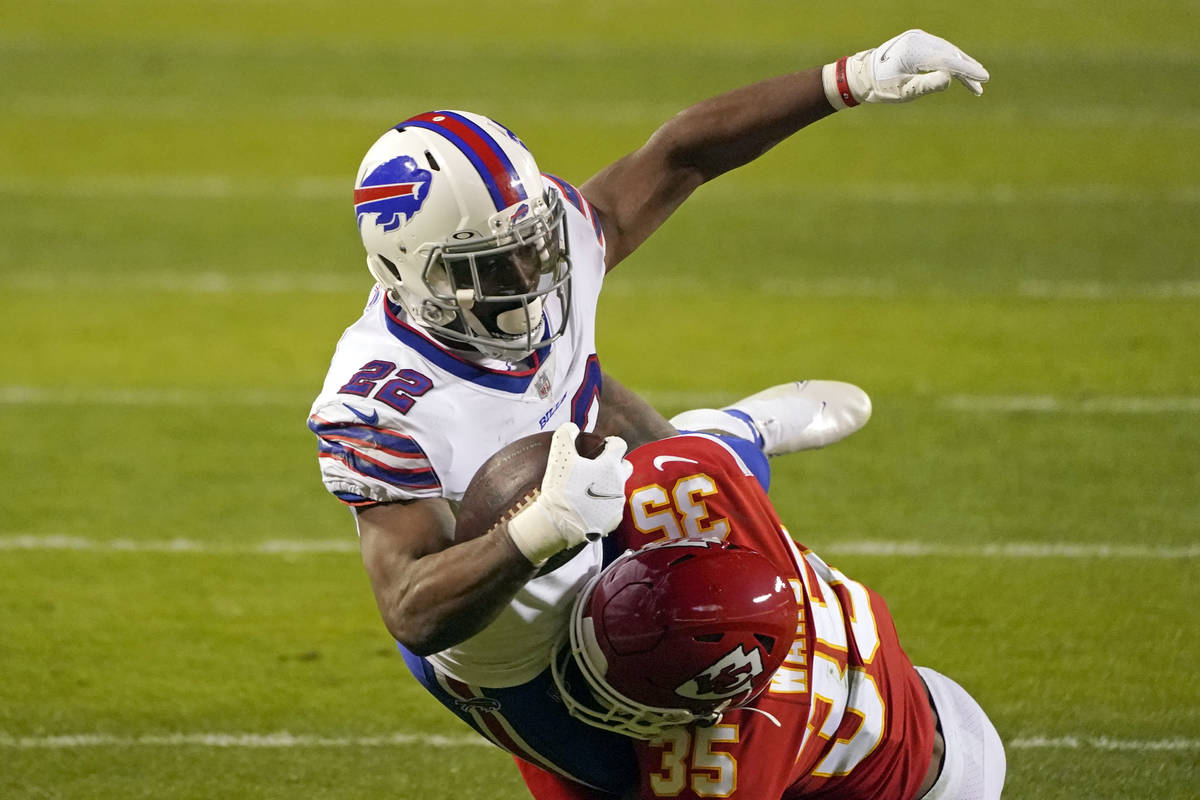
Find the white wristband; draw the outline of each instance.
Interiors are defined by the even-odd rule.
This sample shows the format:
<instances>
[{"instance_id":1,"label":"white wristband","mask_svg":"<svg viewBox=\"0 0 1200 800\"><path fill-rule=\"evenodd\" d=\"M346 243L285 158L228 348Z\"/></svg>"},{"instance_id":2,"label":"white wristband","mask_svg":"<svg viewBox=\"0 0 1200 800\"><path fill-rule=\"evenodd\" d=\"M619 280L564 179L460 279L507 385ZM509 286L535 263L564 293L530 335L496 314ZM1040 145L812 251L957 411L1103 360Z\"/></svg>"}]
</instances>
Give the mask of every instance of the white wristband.
<instances>
[{"instance_id":1,"label":"white wristband","mask_svg":"<svg viewBox=\"0 0 1200 800\"><path fill-rule=\"evenodd\" d=\"M822 69L822 83L827 100L835 110L841 110L859 105L859 101L854 96L850 89L847 73L847 64L848 58L844 57L837 61L825 65Z\"/></svg>"},{"instance_id":2,"label":"white wristband","mask_svg":"<svg viewBox=\"0 0 1200 800\"><path fill-rule=\"evenodd\" d=\"M535 500L515 514L507 523L507 532L510 538L525 557L535 566L541 566L545 561L565 547L566 543L554 522L552 515L546 510L542 504Z\"/></svg>"}]
</instances>

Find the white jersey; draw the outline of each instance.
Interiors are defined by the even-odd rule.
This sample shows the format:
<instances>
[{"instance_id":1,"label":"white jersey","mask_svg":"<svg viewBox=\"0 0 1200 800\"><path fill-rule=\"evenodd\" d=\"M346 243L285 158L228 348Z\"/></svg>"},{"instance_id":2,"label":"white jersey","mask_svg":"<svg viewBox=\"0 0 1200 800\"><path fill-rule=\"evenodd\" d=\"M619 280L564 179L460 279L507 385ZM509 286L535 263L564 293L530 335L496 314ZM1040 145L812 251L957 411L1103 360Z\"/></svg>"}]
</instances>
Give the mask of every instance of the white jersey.
<instances>
[{"instance_id":1,"label":"white jersey","mask_svg":"<svg viewBox=\"0 0 1200 800\"><path fill-rule=\"evenodd\" d=\"M520 365L470 359L451 351L408 322L404 310L376 286L361 318L347 329L339 342L321 392L312 406L308 424L319 440L319 462L325 488L350 506L439 497L458 502L476 471L488 457L514 440L573 421L586 431L595 427L602 375L595 351L595 312L605 271L603 235L591 206L574 187L547 174L547 183L563 196L572 276L568 322L564 335ZM521 684L545 669L554 643L569 614L574 594L599 566L599 548L590 548L551 574L531 581L488 628L461 644L429 657L431 662L452 677L472 685L498 687ZM552 294L545 303L546 330L556 330L566 310Z\"/></svg>"}]
</instances>

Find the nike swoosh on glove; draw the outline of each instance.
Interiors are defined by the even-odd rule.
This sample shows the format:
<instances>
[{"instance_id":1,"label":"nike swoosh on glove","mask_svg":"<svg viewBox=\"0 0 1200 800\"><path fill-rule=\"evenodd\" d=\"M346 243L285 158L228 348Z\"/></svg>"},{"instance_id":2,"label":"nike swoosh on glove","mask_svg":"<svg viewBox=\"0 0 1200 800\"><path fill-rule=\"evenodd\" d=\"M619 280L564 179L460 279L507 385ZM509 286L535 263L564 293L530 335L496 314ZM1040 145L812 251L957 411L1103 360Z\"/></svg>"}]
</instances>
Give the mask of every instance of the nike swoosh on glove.
<instances>
[{"instance_id":1,"label":"nike swoosh on glove","mask_svg":"<svg viewBox=\"0 0 1200 800\"><path fill-rule=\"evenodd\" d=\"M596 458L589 459L578 454L575 441L580 429L573 423L566 423L558 428L553 435L545 473L537 498L509 521L507 527L510 538L533 565L541 565L551 556L566 548L607 535L620 524L625 506L624 484L632 472L632 465L624 459L628 444L619 437L606 437L604 448Z\"/></svg>"}]
</instances>

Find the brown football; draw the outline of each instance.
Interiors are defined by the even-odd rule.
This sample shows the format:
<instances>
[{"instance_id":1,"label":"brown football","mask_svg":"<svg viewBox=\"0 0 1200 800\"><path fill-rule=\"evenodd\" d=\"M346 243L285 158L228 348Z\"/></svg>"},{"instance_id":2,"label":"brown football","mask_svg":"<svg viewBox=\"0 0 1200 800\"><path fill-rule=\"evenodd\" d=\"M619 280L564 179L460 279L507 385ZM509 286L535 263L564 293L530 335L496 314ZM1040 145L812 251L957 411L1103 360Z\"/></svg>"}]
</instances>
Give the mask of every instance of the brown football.
<instances>
[{"instance_id":1,"label":"brown football","mask_svg":"<svg viewBox=\"0 0 1200 800\"><path fill-rule=\"evenodd\" d=\"M523 502L534 497L542 482L548 458L552 433L544 432L522 438L499 450L480 467L470 482L457 510L454 541L460 543L483 536L510 517ZM582 457L595 458L604 449L604 437L594 433L580 432L576 440L576 450ZM552 557L538 574L545 574L563 563L581 549L576 547Z\"/></svg>"}]
</instances>

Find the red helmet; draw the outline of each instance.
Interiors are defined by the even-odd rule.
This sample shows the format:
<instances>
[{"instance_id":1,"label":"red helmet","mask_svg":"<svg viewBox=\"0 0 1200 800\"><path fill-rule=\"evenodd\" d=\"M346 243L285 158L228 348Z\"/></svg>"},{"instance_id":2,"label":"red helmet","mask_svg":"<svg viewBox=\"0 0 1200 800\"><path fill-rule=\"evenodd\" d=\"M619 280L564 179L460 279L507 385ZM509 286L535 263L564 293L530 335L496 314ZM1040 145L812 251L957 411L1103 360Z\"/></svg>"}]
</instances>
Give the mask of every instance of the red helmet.
<instances>
[{"instance_id":1,"label":"red helmet","mask_svg":"<svg viewBox=\"0 0 1200 800\"><path fill-rule=\"evenodd\" d=\"M651 738L665 728L694 723L713 724L726 709L747 704L766 688L793 643L797 628L797 604L792 588L768 559L753 550L714 540L683 539L627 552L584 587L574 605L570 629L570 648L553 661L553 675L570 713L588 723L639 738ZM580 674L591 695L572 694L571 682Z\"/></svg>"}]
</instances>

